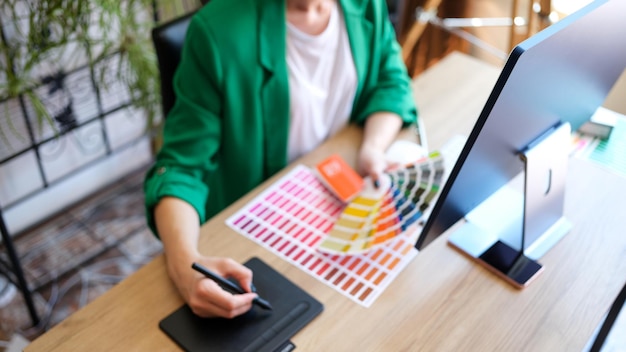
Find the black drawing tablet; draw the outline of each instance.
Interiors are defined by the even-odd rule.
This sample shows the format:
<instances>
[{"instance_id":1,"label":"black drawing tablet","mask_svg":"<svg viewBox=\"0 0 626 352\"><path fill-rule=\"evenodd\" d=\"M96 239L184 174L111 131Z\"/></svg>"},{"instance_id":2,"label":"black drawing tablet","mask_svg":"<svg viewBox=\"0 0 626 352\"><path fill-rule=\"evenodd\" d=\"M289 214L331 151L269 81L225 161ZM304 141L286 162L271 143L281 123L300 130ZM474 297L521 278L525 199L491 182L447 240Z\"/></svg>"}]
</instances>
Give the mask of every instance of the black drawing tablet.
<instances>
[{"instance_id":1,"label":"black drawing tablet","mask_svg":"<svg viewBox=\"0 0 626 352\"><path fill-rule=\"evenodd\" d=\"M269 301L274 309L270 311L264 310L254 304L250 311L233 319L213 318L209 319L197 317L188 306L184 305L159 322L159 327L182 348L188 351L275 351L283 348L290 338L323 310L322 304L258 258L254 257L243 264L254 272L253 280L259 295Z\"/></svg>"}]
</instances>

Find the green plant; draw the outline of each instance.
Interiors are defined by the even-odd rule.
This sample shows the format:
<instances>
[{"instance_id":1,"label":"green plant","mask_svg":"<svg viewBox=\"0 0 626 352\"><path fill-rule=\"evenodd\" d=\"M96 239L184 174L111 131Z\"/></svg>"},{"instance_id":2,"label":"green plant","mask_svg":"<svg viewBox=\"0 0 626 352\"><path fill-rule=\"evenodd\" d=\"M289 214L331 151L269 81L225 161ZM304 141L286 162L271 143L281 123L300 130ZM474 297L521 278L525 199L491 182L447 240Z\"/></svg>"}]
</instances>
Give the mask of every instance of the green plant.
<instances>
[{"instance_id":1,"label":"green plant","mask_svg":"<svg viewBox=\"0 0 626 352\"><path fill-rule=\"evenodd\" d=\"M188 10L188 5L182 5L185 1L163 0L3 0L0 4L0 102L18 98L28 102L34 112L39 131L44 124L50 125L58 133L58 127L49 108L35 90L47 79L55 79L41 73L52 63L60 66L55 75L63 76L64 67L74 67L78 65L87 65L98 89L109 89L105 76L112 77L126 89L134 106L143 110L146 115L147 129L151 130L157 125L160 108L159 76L149 31L155 26L154 8L163 9L172 17ZM7 130L0 125L0 140L6 140L6 133L17 133L6 111L0 111L0 117L6 119ZM113 55L119 55L118 65L98 65Z\"/></svg>"}]
</instances>

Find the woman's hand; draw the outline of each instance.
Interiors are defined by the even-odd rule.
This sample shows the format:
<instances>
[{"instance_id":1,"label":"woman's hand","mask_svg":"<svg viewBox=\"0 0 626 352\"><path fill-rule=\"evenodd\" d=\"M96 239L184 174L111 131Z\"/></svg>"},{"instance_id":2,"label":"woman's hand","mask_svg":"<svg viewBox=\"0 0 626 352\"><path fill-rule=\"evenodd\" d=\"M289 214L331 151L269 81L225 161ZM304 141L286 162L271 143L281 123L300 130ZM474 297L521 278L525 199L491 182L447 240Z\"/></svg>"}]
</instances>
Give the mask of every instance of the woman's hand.
<instances>
[{"instance_id":1,"label":"woman's hand","mask_svg":"<svg viewBox=\"0 0 626 352\"><path fill-rule=\"evenodd\" d=\"M201 317L217 317L232 318L242 314L251 309L253 299L258 295L252 292L250 285L252 278L251 270L229 258L207 257L199 256L184 263L168 263L169 274L183 298L195 314ZM192 269L191 265L194 261L208 268L223 277L236 280L243 289L250 293L242 294L232 294L224 290L215 282Z\"/></svg>"},{"instance_id":2,"label":"woman's hand","mask_svg":"<svg viewBox=\"0 0 626 352\"><path fill-rule=\"evenodd\" d=\"M375 183L381 176L385 170L395 166L386 159L385 151L394 140L401 128L402 124L400 117L392 113L384 112L377 112L368 117L365 123L363 140L358 157L358 170L362 175L371 177Z\"/></svg>"},{"instance_id":3,"label":"woman's hand","mask_svg":"<svg viewBox=\"0 0 626 352\"><path fill-rule=\"evenodd\" d=\"M385 171L400 166L397 163L388 161L384 149L367 145L364 144L360 149L358 159L359 173L365 176L369 176L374 183L380 178Z\"/></svg>"},{"instance_id":4,"label":"woman's hand","mask_svg":"<svg viewBox=\"0 0 626 352\"><path fill-rule=\"evenodd\" d=\"M199 234L199 219L195 209L182 200L172 197L164 197L157 205L155 209L155 219L159 235L164 247L168 273L184 300L196 315L203 317L217 317L232 318L248 311L251 307L252 301L257 295L253 293L239 294L234 295L222 289L218 284L192 269L193 262L197 262L225 278L235 279L246 292L251 292L252 272L240 263L228 258L207 257L200 254L197 249L197 245Z\"/></svg>"}]
</instances>

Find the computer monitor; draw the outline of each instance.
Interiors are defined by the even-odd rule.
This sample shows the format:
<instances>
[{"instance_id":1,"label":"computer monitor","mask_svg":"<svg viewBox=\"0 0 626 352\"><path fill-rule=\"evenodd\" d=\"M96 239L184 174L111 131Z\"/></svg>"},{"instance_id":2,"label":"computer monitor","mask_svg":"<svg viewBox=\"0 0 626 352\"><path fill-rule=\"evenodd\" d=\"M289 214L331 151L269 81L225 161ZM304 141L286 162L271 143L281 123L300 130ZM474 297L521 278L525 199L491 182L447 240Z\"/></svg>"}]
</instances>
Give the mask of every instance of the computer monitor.
<instances>
[{"instance_id":1,"label":"computer monitor","mask_svg":"<svg viewBox=\"0 0 626 352\"><path fill-rule=\"evenodd\" d=\"M552 25L521 43L513 49L453 169L416 243L416 249L421 250L457 222L491 199L500 197L501 203L522 220L509 222L509 230L517 232L519 240L511 240L506 244L521 255L539 239L525 237L530 235L525 221L542 223L543 211L533 212L531 206L541 206L542 198L533 199L534 204L516 204L529 199L509 199L510 195L499 196L505 188L525 173L524 150L534 149L533 144L559 134L568 128L576 130L593 115L626 67L626 0L597 0L577 12ZM562 216L562 194L560 199L550 200L555 222L560 222L559 205ZM547 172L565 168L562 158L556 156L554 162L562 164L551 166L549 158L540 162L548 163ZM550 155L553 147L548 141L542 152L534 154Z\"/></svg>"}]
</instances>

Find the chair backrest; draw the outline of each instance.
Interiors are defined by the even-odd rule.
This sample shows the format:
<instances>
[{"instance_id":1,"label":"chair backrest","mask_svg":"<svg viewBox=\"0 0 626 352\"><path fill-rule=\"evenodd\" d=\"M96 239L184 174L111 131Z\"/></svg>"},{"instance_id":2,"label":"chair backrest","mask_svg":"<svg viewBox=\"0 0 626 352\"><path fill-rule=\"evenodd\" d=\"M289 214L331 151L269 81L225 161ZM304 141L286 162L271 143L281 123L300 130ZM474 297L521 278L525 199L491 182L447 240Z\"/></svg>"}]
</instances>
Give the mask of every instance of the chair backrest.
<instances>
[{"instance_id":1,"label":"chair backrest","mask_svg":"<svg viewBox=\"0 0 626 352\"><path fill-rule=\"evenodd\" d=\"M152 38L156 53L160 75L163 116L166 117L169 112L174 105L176 98L173 87L173 78L180 60L182 49L186 34L191 18L195 12L193 12L183 16L162 24L152 29Z\"/></svg>"}]
</instances>

